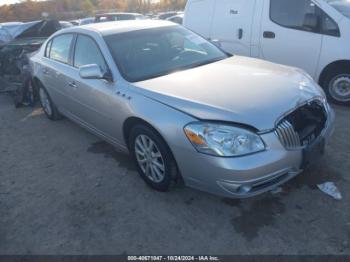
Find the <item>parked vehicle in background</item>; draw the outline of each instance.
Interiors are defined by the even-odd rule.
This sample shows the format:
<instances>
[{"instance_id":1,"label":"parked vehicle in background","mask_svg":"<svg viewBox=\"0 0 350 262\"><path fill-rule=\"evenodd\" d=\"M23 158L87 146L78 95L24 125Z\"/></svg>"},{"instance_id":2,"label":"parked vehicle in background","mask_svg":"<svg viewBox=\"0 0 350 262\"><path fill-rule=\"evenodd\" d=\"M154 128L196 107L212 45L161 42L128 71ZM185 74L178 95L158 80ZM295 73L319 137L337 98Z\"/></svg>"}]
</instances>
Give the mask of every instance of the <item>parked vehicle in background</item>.
<instances>
[{"instance_id":1,"label":"parked vehicle in background","mask_svg":"<svg viewBox=\"0 0 350 262\"><path fill-rule=\"evenodd\" d=\"M74 26L73 23L66 21L59 21L60 25L62 29L67 28Z\"/></svg>"},{"instance_id":2,"label":"parked vehicle in background","mask_svg":"<svg viewBox=\"0 0 350 262\"><path fill-rule=\"evenodd\" d=\"M170 17L177 15L183 14L183 12L177 11L170 11L168 12L163 12L156 15L154 19L163 20L165 20Z\"/></svg>"},{"instance_id":3,"label":"parked vehicle in background","mask_svg":"<svg viewBox=\"0 0 350 262\"><path fill-rule=\"evenodd\" d=\"M10 22L8 23L1 23L0 26L0 46L11 41L13 38L13 36L19 25L20 25L24 24L20 22Z\"/></svg>"},{"instance_id":4,"label":"parked vehicle in background","mask_svg":"<svg viewBox=\"0 0 350 262\"><path fill-rule=\"evenodd\" d=\"M168 18L166 20L182 25L184 16L184 14L178 14L180 15L176 15Z\"/></svg>"},{"instance_id":5,"label":"parked vehicle in background","mask_svg":"<svg viewBox=\"0 0 350 262\"><path fill-rule=\"evenodd\" d=\"M79 22L80 24L79 20L70 20L69 22L74 26L79 26Z\"/></svg>"},{"instance_id":6,"label":"parked vehicle in background","mask_svg":"<svg viewBox=\"0 0 350 262\"><path fill-rule=\"evenodd\" d=\"M114 21L131 20L142 20L147 19L142 14L136 13L105 13L103 14L99 14L95 16L95 23L106 22Z\"/></svg>"},{"instance_id":7,"label":"parked vehicle in background","mask_svg":"<svg viewBox=\"0 0 350 262\"><path fill-rule=\"evenodd\" d=\"M75 26L86 25L86 24L90 24L95 22L95 17L89 17L87 18L83 18L75 20L69 21L69 22Z\"/></svg>"},{"instance_id":8,"label":"parked vehicle in background","mask_svg":"<svg viewBox=\"0 0 350 262\"><path fill-rule=\"evenodd\" d=\"M95 18L93 17L89 17L87 18L83 18L79 20L79 25L83 25L90 24L95 22Z\"/></svg>"},{"instance_id":9,"label":"parked vehicle in background","mask_svg":"<svg viewBox=\"0 0 350 262\"><path fill-rule=\"evenodd\" d=\"M287 181L301 172L304 167L320 157L333 130L334 114L319 86L305 73L301 70L246 57L231 57L206 40L183 27L167 21L146 20L96 24L66 29L53 35L31 59L34 71L33 80L39 91L41 103L48 118L56 120L63 114L110 143L131 154L142 178L154 189L166 192L174 182L183 180L186 185L228 197L249 197L269 190Z\"/></svg>"},{"instance_id":10,"label":"parked vehicle in background","mask_svg":"<svg viewBox=\"0 0 350 262\"><path fill-rule=\"evenodd\" d=\"M16 107L22 104L29 105L34 105L35 95L35 91L31 84L31 70L29 66L29 57L35 52L36 52L49 36L62 28L60 23L55 20L44 20L35 22L11 24L11 30L6 31L9 33L9 40L0 47L0 92L9 92L14 95Z\"/></svg>"},{"instance_id":11,"label":"parked vehicle in background","mask_svg":"<svg viewBox=\"0 0 350 262\"><path fill-rule=\"evenodd\" d=\"M157 14L150 12L152 13L146 13L145 16L147 19L153 19L156 15Z\"/></svg>"},{"instance_id":12,"label":"parked vehicle in background","mask_svg":"<svg viewBox=\"0 0 350 262\"><path fill-rule=\"evenodd\" d=\"M350 6L350 1L344 0L321 0L317 1L311 0L224 0L220 1L208 0L188 0L185 12L184 26L196 32L206 38L219 41L223 49L227 52L264 59L274 62L301 68L311 75L323 88L331 101L340 104L350 104Z\"/></svg>"}]
</instances>

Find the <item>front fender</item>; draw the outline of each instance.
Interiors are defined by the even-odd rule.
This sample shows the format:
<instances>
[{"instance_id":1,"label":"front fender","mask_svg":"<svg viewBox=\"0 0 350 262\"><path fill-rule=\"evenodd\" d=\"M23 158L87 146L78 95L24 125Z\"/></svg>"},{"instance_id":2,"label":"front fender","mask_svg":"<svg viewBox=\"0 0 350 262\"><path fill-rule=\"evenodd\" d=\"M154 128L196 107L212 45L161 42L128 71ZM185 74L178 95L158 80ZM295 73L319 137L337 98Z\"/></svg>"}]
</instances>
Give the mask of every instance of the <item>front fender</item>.
<instances>
[{"instance_id":1,"label":"front fender","mask_svg":"<svg viewBox=\"0 0 350 262\"><path fill-rule=\"evenodd\" d=\"M130 99L130 108L132 111L132 115L145 121L149 124L161 135L175 155L176 147L193 147L190 143L185 135L183 128L190 122L196 121L196 119L169 106L147 97L140 95L134 97Z\"/></svg>"}]
</instances>

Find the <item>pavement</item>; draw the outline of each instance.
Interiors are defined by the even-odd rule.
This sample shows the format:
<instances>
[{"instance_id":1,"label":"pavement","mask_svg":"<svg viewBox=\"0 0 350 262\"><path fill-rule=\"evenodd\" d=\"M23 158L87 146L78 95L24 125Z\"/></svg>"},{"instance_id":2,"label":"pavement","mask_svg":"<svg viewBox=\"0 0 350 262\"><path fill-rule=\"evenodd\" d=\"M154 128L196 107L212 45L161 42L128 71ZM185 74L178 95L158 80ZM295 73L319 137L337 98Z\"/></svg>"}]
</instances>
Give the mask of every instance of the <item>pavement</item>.
<instances>
[{"instance_id":1,"label":"pavement","mask_svg":"<svg viewBox=\"0 0 350 262\"><path fill-rule=\"evenodd\" d=\"M350 108L337 107L336 131L322 161L312 169L306 171L282 187L282 192L274 194L270 192L254 198L241 200L226 199L184 187L178 187L167 193L160 193L152 190L140 179L130 158L67 119L55 122L48 120L40 108L25 108L15 109L10 97L0 94L0 254L190 254L314 254L350 254L350 120ZM326 181L334 182L342 194L344 199L338 201L321 192L316 185Z\"/></svg>"}]
</instances>

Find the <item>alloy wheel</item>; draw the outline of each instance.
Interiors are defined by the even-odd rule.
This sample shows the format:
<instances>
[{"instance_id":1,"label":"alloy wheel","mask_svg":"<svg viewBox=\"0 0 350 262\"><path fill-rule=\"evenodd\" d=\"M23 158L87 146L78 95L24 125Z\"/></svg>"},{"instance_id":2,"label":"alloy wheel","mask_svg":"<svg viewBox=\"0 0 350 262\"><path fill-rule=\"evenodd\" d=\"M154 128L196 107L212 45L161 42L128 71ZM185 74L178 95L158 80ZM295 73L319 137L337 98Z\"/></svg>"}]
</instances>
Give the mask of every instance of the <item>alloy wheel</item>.
<instances>
[{"instance_id":1,"label":"alloy wheel","mask_svg":"<svg viewBox=\"0 0 350 262\"><path fill-rule=\"evenodd\" d=\"M165 167L163 157L155 142L152 139L145 135L139 135L135 141L135 153L138 164L144 174L153 182L158 183L162 182L165 176Z\"/></svg>"}]
</instances>

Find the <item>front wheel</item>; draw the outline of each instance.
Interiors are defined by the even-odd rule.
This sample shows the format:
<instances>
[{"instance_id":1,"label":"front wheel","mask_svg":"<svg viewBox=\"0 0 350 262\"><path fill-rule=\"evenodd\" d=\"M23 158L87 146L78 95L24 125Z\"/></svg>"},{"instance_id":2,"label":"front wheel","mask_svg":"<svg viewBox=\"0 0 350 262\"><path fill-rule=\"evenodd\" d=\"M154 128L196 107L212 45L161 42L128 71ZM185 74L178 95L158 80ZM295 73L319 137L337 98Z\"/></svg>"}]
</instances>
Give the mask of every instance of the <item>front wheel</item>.
<instances>
[{"instance_id":1,"label":"front wheel","mask_svg":"<svg viewBox=\"0 0 350 262\"><path fill-rule=\"evenodd\" d=\"M131 129L129 143L130 151L135 162L139 173L145 182L154 189L164 192L169 190L171 185L177 178L177 169L175 161L166 143L154 130L145 125L138 125Z\"/></svg>"},{"instance_id":2,"label":"front wheel","mask_svg":"<svg viewBox=\"0 0 350 262\"><path fill-rule=\"evenodd\" d=\"M337 70L333 70L325 79L324 83L322 85L330 101L337 104L342 105L350 105L350 69L348 70L341 69L343 70L338 69Z\"/></svg>"}]
</instances>

